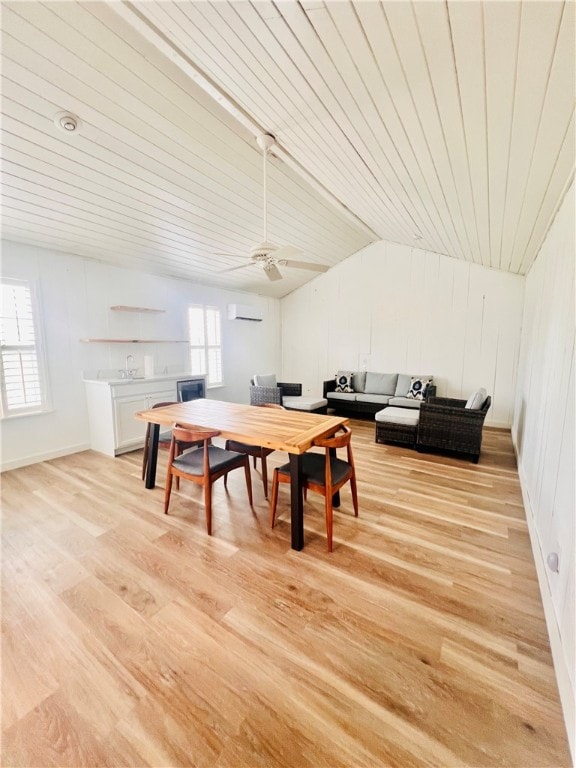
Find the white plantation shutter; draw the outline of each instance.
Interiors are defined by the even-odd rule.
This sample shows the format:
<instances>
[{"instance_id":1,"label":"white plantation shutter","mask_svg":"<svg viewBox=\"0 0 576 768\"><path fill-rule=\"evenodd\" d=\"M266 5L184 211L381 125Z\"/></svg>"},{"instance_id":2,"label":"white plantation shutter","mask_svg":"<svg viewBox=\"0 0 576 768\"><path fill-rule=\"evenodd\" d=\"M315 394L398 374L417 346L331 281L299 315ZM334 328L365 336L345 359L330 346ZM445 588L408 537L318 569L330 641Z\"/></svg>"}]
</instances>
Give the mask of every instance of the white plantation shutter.
<instances>
[{"instance_id":1,"label":"white plantation shutter","mask_svg":"<svg viewBox=\"0 0 576 768\"><path fill-rule=\"evenodd\" d=\"M189 307L189 330L191 353L191 374L207 375L207 384L214 386L222 383L221 327L221 321L220 310L215 307L207 307L199 305Z\"/></svg>"},{"instance_id":2,"label":"white plantation shutter","mask_svg":"<svg viewBox=\"0 0 576 768\"><path fill-rule=\"evenodd\" d=\"M1 281L0 338L1 410L3 416L42 410L47 405L41 367L41 360L30 287L25 281Z\"/></svg>"}]
</instances>

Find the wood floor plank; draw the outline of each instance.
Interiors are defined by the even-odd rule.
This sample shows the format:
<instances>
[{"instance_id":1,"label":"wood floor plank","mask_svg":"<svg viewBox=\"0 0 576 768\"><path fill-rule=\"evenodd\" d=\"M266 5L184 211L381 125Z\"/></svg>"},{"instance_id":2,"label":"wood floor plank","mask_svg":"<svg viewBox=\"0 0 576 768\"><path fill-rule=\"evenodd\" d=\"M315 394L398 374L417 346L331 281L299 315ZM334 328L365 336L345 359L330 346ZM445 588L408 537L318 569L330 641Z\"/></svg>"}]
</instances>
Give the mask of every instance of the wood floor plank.
<instances>
[{"instance_id":1,"label":"wood floor plank","mask_svg":"<svg viewBox=\"0 0 576 768\"><path fill-rule=\"evenodd\" d=\"M157 489L147 491L140 479L141 450L113 459L88 451L5 473L2 478L2 589L3 673L2 766L90 766L234 768L357 768L466 767L565 768L570 759L510 435L502 430L486 430L479 465L456 457L420 454L405 447L375 444L373 422L351 421L358 478L360 517L353 517L350 490L344 487L334 521L334 553L327 554L323 499L311 493L305 505L305 549L299 553L290 548L290 504L287 489L281 488L275 528L270 530L259 470L253 471L254 507L248 508L243 477L232 472L226 492L220 480L214 487L213 537L206 535L202 490L185 482L174 492L169 515L162 514L166 454L160 452ZM287 459L279 451L268 458L270 470Z\"/></svg>"}]
</instances>

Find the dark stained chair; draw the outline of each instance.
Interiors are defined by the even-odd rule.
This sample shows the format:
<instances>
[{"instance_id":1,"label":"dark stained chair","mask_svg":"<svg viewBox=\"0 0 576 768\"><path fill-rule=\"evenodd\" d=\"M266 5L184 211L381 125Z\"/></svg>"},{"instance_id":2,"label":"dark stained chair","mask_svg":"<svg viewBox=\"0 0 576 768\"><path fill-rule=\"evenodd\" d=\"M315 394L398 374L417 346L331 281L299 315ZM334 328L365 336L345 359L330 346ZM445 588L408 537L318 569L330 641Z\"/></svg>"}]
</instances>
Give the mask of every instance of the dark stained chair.
<instances>
[{"instance_id":1,"label":"dark stained chair","mask_svg":"<svg viewBox=\"0 0 576 768\"><path fill-rule=\"evenodd\" d=\"M267 463L267 457L275 450L261 446L251 445L228 439L225 444L225 449L247 454L253 458L254 467L256 468L258 457L261 461L262 467L262 481L264 490L265 498L268 499L268 486ZM259 404L260 407L264 407L285 410L283 406L276 403L264 403ZM225 488L227 485L227 477L225 476L224 480Z\"/></svg>"},{"instance_id":2,"label":"dark stained chair","mask_svg":"<svg viewBox=\"0 0 576 768\"><path fill-rule=\"evenodd\" d=\"M168 514L173 477L184 479L203 486L207 529L208 535L212 534L212 485L219 478L236 469L244 468L249 502L252 507L252 494L249 459L248 455L222 449L211 444L211 439L221 434L216 430L208 430L198 427L182 427L176 424L172 427L172 434L166 479L164 513ZM177 443L189 443L199 445L177 456Z\"/></svg>"},{"instance_id":3,"label":"dark stained chair","mask_svg":"<svg viewBox=\"0 0 576 768\"><path fill-rule=\"evenodd\" d=\"M345 483L350 482L354 512L358 517L358 503L355 470L351 444L351 431L347 426L341 426L342 434L316 440L313 445L325 449L324 454L315 452L307 452L302 457L302 463L303 485L305 492L309 490L323 495L325 499L325 510L328 552L332 552L333 546L333 495L338 492ZM274 526L279 483L291 483L290 464L288 463L274 469L270 507L270 526ZM346 448L347 454L347 460L338 459L335 452L341 448Z\"/></svg>"}]
</instances>

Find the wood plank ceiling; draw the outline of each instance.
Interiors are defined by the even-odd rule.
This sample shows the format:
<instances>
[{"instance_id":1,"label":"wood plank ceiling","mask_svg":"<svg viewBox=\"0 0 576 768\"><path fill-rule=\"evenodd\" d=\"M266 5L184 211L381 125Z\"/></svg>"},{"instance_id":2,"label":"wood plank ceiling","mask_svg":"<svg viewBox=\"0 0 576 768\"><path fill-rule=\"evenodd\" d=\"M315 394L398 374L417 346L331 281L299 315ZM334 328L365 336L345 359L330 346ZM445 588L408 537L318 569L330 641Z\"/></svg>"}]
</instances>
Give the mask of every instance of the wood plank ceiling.
<instances>
[{"instance_id":1,"label":"wood plank ceiling","mask_svg":"<svg viewBox=\"0 0 576 768\"><path fill-rule=\"evenodd\" d=\"M331 266L378 238L427 249L494 268L523 274L530 268L574 171L574 3L549 0L542 2L407 2L292 1L174 2L165 0L141 3L3 2L3 236L141 269L276 296L286 295L316 273L281 267L285 280L271 283L256 264L230 272L262 238L262 167L253 135L262 129L276 135L280 151L269 165L269 240L301 248L301 259ZM54 127L53 116L67 109L82 119L81 130L69 136Z\"/></svg>"}]
</instances>

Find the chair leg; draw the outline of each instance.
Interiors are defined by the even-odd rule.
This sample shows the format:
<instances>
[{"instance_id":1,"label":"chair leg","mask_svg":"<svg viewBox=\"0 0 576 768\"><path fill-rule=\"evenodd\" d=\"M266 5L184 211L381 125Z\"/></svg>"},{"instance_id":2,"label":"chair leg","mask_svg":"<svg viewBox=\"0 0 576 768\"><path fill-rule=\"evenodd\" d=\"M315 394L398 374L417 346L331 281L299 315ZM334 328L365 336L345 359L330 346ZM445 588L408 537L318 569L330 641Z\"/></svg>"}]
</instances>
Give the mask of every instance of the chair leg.
<instances>
[{"instance_id":1,"label":"chair leg","mask_svg":"<svg viewBox=\"0 0 576 768\"><path fill-rule=\"evenodd\" d=\"M270 502L270 527L273 528L274 527L277 502L279 481L278 476L278 470L274 468L272 486L272 490Z\"/></svg>"},{"instance_id":2,"label":"chair leg","mask_svg":"<svg viewBox=\"0 0 576 768\"><path fill-rule=\"evenodd\" d=\"M247 491L250 507L254 506L253 505L253 501L251 480L250 465L249 458L250 457L246 456L244 465L245 469L245 474Z\"/></svg>"},{"instance_id":3,"label":"chair leg","mask_svg":"<svg viewBox=\"0 0 576 768\"><path fill-rule=\"evenodd\" d=\"M325 513L326 519L327 541L328 552L331 553L333 550L333 509L332 494L326 492L325 499Z\"/></svg>"},{"instance_id":4,"label":"chair leg","mask_svg":"<svg viewBox=\"0 0 576 768\"><path fill-rule=\"evenodd\" d=\"M181 452L180 447L178 443L176 443L175 450L175 457L179 456ZM176 475L176 490L179 491L180 489L180 477Z\"/></svg>"},{"instance_id":5,"label":"chair leg","mask_svg":"<svg viewBox=\"0 0 576 768\"><path fill-rule=\"evenodd\" d=\"M255 470L257 467L257 458L255 455L253 458L253 464Z\"/></svg>"},{"instance_id":6,"label":"chair leg","mask_svg":"<svg viewBox=\"0 0 576 768\"><path fill-rule=\"evenodd\" d=\"M228 472L224 475L224 486L225 490L227 490L227 486Z\"/></svg>"},{"instance_id":7,"label":"chair leg","mask_svg":"<svg viewBox=\"0 0 576 768\"><path fill-rule=\"evenodd\" d=\"M351 490L353 503L354 512L356 517L358 516L358 501L356 481L355 474L350 479Z\"/></svg>"},{"instance_id":8,"label":"chair leg","mask_svg":"<svg viewBox=\"0 0 576 768\"><path fill-rule=\"evenodd\" d=\"M209 480L204 486L205 507L206 521L207 532L210 537L212 533L212 484Z\"/></svg>"},{"instance_id":9,"label":"chair leg","mask_svg":"<svg viewBox=\"0 0 576 768\"><path fill-rule=\"evenodd\" d=\"M268 499L268 488L267 465L267 460L266 456L263 451L261 458L262 468L262 479L264 491L265 498Z\"/></svg>"},{"instance_id":10,"label":"chair leg","mask_svg":"<svg viewBox=\"0 0 576 768\"><path fill-rule=\"evenodd\" d=\"M173 476L169 468L167 475L165 490L164 513L168 515L168 511L171 493Z\"/></svg>"}]
</instances>

